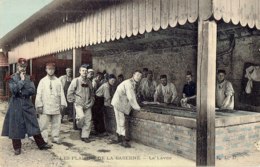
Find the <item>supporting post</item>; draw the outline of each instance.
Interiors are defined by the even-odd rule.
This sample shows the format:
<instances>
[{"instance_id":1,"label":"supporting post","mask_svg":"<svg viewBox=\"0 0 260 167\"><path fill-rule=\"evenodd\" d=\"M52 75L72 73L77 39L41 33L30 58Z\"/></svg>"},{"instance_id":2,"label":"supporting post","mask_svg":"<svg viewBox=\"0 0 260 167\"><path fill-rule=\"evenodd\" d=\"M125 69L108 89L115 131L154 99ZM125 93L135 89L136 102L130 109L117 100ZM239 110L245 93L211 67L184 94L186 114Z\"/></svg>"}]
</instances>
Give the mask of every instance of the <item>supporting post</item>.
<instances>
[{"instance_id":1,"label":"supporting post","mask_svg":"<svg viewBox=\"0 0 260 167\"><path fill-rule=\"evenodd\" d=\"M197 134L196 157L196 162L197 166L215 166L215 95L216 73L216 48L217 30L217 26L215 21L206 21L198 20L198 48L197 71Z\"/></svg>"},{"instance_id":2,"label":"supporting post","mask_svg":"<svg viewBox=\"0 0 260 167\"><path fill-rule=\"evenodd\" d=\"M79 68L81 65L82 59L81 61L82 57L82 55L81 57L82 53L81 48L75 49L77 48L73 48L73 78L75 78L79 72Z\"/></svg>"},{"instance_id":3,"label":"supporting post","mask_svg":"<svg viewBox=\"0 0 260 167\"><path fill-rule=\"evenodd\" d=\"M13 67L13 71L11 72L15 73L16 71L16 64L15 63L11 66Z\"/></svg>"},{"instance_id":4,"label":"supporting post","mask_svg":"<svg viewBox=\"0 0 260 167\"><path fill-rule=\"evenodd\" d=\"M33 73L33 68L32 70L33 66L32 63L32 59L29 60L30 68L30 74L32 77Z\"/></svg>"}]
</instances>

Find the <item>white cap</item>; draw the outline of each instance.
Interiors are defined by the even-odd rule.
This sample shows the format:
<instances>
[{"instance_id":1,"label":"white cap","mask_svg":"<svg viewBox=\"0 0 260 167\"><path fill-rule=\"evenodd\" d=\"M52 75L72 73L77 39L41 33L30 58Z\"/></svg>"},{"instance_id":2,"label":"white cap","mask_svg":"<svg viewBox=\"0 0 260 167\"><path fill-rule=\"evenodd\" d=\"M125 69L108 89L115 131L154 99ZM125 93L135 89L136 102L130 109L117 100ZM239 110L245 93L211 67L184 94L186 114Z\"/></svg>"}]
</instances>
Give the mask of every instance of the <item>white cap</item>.
<instances>
[{"instance_id":1,"label":"white cap","mask_svg":"<svg viewBox=\"0 0 260 167\"><path fill-rule=\"evenodd\" d=\"M94 70L92 69L88 69L88 72L94 72Z\"/></svg>"}]
</instances>

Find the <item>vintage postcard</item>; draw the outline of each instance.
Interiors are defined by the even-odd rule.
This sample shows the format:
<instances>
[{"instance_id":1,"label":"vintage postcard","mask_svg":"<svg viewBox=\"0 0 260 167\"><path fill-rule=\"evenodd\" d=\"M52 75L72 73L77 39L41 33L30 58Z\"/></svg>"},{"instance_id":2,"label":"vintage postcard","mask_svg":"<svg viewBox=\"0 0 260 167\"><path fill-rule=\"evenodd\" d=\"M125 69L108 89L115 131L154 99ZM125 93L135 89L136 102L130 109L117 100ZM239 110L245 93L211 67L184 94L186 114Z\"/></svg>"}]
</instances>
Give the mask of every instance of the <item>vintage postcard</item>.
<instances>
[{"instance_id":1,"label":"vintage postcard","mask_svg":"<svg viewBox=\"0 0 260 167\"><path fill-rule=\"evenodd\" d=\"M184 166L260 166L260 11L260 0L22 0L0 0L0 167L17 166L21 167L34 166L66 167L79 166L107 167L124 166L134 167L145 166Z\"/></svg>"}]
</instances>

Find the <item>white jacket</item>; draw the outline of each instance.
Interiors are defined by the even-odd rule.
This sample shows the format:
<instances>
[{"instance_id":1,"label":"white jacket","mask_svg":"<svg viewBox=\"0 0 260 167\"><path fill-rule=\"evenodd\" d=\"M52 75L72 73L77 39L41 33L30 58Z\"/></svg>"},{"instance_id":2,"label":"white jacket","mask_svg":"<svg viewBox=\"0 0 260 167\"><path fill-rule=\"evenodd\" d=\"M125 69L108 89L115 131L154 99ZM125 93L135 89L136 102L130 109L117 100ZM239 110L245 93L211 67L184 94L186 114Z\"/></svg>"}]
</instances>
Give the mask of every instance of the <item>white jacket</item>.
<instances>
[{"instance_id":1,"label":"white jacket","mask_svg":"<svg viewBox=\"0 0 260 167\"><path fill-rule=\"evenodd\" d=\"M135 110L140 110L140 107L138 103L137 104L136 94L135 89L136 91L136 83L132 78L124 81L118 86L114 95L111 102L112 106L117 109L117 110L126 114L129 115L130 111L131 111L131 107Z\"/></svg>"},{"instance_id":2,"label":"white jacket","mask_svg":"<svg viewBox=\"0 0 260 167\"><path fill-rule=\"evenodd\" d=\"M54 77L51 79L47 76L45 76L45 77L41 79L37 88L37 96L36 94L35 104L36 108L43 107L43 114L47 114L51 115L60 114L61 105L66 107L68 105L67 104L64 93L62 84L60 80L56 77Z\"/></svg>"}]
</instances>

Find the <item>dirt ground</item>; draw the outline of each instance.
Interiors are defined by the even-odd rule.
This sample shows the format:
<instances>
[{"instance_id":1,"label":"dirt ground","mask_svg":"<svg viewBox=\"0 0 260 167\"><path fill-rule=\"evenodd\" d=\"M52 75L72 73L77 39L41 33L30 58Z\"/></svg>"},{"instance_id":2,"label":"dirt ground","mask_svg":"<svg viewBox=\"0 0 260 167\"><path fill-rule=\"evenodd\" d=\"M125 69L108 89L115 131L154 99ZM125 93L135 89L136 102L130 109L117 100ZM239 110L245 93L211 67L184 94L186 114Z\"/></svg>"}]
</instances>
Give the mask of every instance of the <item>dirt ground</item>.
<instances>
[{"instance_id":1,"label":"dirt ground","mask_svg":"<svg viewBox=\"0 0 260 167\"><path fill-rule=\"evenodd\" d=\"M102 166L106 167L127 166L132 166L136 167L143 166L161 166L165 167L170 166L178 166L182 167L191 166L196 166L195 161L188 160L179 156L133 142L131 142L132 148L126 149L118 145L108 144L108 143L112 136L98 138L100 137L93 137L94 141L86 144L79 139L79 132L72 129L72 124L66 121L62 126L61 131L62 145L53 144L53 149L46 151L38 150L34 142L28 138L23 140L22 153L20 156L15 156L11 144L11 140L5 137L0 137L0 167L14 167L12 166L26 167L30 166L34 167L59 167L64 166L68 167L81 166L96 167ZM216 160L216 166L259 166L260 166L260 151L254 153L234 158L236 159ZM1 132L6 109L6 103L0 102L0 130Z\"/></svg>"}]
</instances>

